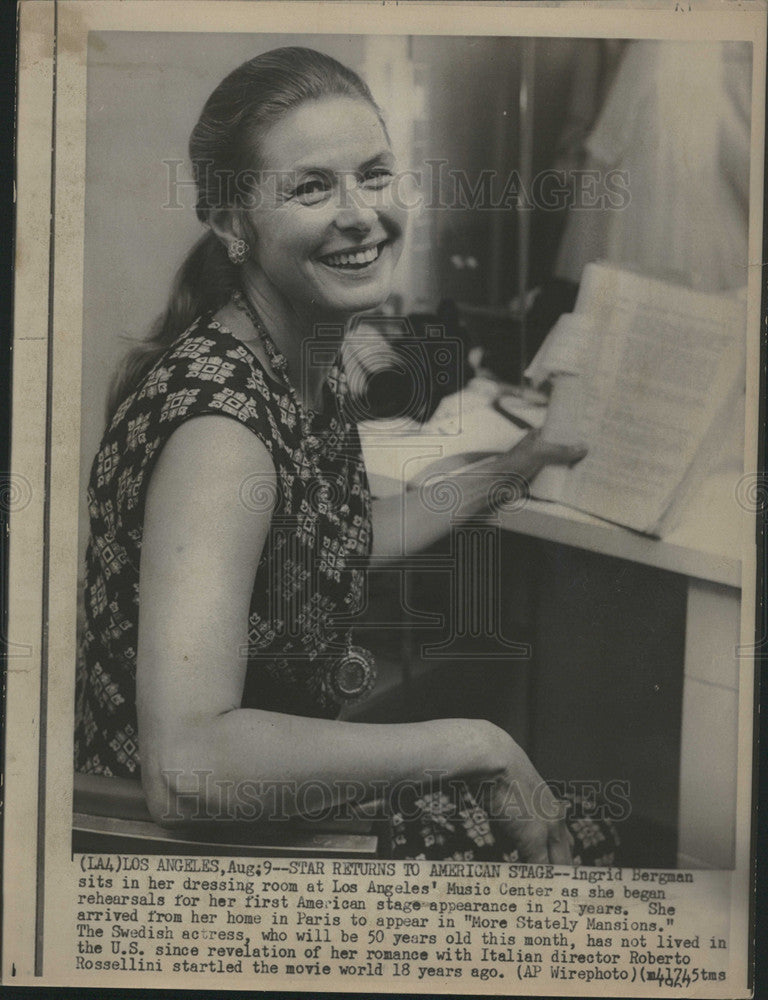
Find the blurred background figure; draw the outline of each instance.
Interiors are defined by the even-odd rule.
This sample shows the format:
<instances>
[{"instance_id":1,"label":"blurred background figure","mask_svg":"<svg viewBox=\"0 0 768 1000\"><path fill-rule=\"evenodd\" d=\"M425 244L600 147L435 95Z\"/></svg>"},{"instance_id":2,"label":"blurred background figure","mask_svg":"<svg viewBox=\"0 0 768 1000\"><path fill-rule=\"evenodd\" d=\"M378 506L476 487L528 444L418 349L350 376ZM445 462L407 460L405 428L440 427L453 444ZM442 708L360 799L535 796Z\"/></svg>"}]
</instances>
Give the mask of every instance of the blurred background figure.
<instances>
[{"instance_id":1,"label":"blurred background figure","mask_svg":"<svg viewBox=\"0 0 768 1000\"><path fill-rule=\"evenodd\" d=\"M599 116L583 145L584 169L627 171L630 200L623 210L570 211L555 264L554 276L578 283L585 263L600 258L636 267L645 273L707 291L735 288L746 284L748 206L751 49L747 43L632 41L626 46Z\"/></svg>"}]
</instances>

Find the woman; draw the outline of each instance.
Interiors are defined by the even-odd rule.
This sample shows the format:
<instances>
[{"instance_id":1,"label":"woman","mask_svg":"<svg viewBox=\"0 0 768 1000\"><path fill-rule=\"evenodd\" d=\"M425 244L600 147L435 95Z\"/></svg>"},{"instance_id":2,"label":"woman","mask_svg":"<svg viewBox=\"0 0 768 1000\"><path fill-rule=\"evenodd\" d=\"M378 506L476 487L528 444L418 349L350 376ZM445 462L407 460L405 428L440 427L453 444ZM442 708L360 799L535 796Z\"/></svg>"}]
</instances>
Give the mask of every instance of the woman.
<instances>
[{"instance_id":1,"label":"woman","mask_svg":"<svg viewBox=\"0 0 768 1000\"><path fill-rule=\"evenodd\" d=\"M275 814L274 789L281 788L281 807L294 814L374 797L397 787L414 789L414 810L434 814L443 833L426 846L419 838L427 822L393 818L393 854L448 852L480 857L516 851L522 860L570 862L570 838L559 805L510 735L483 720L443 719L419 724L369 725L337 721L340 708L371 689L373 661L335 620L360 604L364 559L371 553L396 555L403 524L409 549L427 546L447 527L410 495L404 521L399 504L371 501L356 429L345 404L346 378L338 364L311 356L317 330L337 328L387 299L406 221L391 195L395 166L383 118L364 83L351 71L316 51L287 47L255 58L231 73L211 95L191 136L190 150L198 191L197 215L209 229L181 268L168 309L147 345L131 357L115 387L112 416L95 460L89 490L91 529L87 555L86 620L79 681L76 753L78 770L141 777L150 812L160 824L237 814L245 794L262 819ZM574 462L583 451L546 445L533 435L495 463L499 476L531 477L547 462ZM496 821L493 830L468 793L449 803L444 793L451 781L482 783ZM469 515L485 508L487 488L462 482L464 511Z\"/></svg>"}]
</instances>

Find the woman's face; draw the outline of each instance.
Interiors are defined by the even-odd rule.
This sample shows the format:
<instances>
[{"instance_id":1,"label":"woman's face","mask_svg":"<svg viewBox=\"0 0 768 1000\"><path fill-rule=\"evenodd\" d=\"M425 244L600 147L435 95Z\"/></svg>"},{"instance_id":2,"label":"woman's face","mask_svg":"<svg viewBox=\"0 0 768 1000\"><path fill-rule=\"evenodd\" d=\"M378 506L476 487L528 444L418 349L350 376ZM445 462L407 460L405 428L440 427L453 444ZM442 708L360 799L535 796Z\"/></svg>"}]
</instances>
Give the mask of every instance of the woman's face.
<instances>
[{"instance_id":1,"label":"woman's face","mask_svg":"<svg viewBox=\"0 0 768 1000\"><path fill-rule=\"evenodd\" d=\"M262 177L255 206L245 213L256 240L252 275L263 292L300 312L329 317L345 317L380 305L390 294L393 271L402 249L406 210L397 207L393 198L395 165L388 139L375 111L365 101L345 96L307 102L290 112L267 132L261 143Z\"/></svg>"}]
</instances>

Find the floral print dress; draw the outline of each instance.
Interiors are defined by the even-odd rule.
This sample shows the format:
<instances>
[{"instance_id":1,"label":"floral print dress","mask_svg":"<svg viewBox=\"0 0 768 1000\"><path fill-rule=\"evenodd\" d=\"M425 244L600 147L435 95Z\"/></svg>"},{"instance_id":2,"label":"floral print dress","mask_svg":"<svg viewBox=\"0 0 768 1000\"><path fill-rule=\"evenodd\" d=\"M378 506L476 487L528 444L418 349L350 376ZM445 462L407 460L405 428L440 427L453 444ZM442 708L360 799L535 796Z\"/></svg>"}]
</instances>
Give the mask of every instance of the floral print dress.
<instances>
[{"instance_id":1,"label":"floral print dress","mask_svg":"<svg viewBox=\"0 0 768 1000\"><path fill-rule=\"evenodd\" d=\"M336 621L354 612L362 599L365 561L371 549L370 494L356 426L344 413L345 377L337 365L326 381L323 411L311 417L309 436L304 434L292 398L246 346L209 316L196 322L160 359L113 415L93 464L88 489L90 533L86 554L85 613L77 686L76 768L85 772L133 777L141 774L135 690L139 597L139 575L145 498L151 472L168 437L186 420L208 414L232 418L248 427L265 445L275 466L277 489L245 469L239 499L253 510L273 511L270 534L259 562L250 604L248 662L242 705L298 715L336 718L343 700L334 689L328 667L346 648L347 632Z\"/></svg>"},{"instance_id":2,"label":"floral print dress","mask_svg":"<svg viewBox=\"0 0 768 1000\"><path fill-rule=\"evenodd\" d=\"M346 377L337 363L328 376L321 413L309 413L308 433L290 393L239 340L209 314L201 317L167 350L114 413L92 465L88 490L90 533L86 552L85 617L79 652L76 683L75 768L80 772L139 778L141 761L136 704L136 656L139 610L139 577L145 500L152 469L170 435L187 420L208 414L232 418L250 429L266 446L275 467L277 490L245 471L240 500L256 510L273 511L270 532L259 562L250 603L247 671L241 705L308 717L336 718L346 699L334 684L332 666L349 646L349 629L341 623L360 608L364 593L365 563L372 545L371 497L356 426L346 408ZM438 791L422 796L414 793L406 810L401 802L391 808L389 853L395 857L499 858L509 850L496 841L487 816L468 792L449 797Z\"/></svg>"}]
</instances>

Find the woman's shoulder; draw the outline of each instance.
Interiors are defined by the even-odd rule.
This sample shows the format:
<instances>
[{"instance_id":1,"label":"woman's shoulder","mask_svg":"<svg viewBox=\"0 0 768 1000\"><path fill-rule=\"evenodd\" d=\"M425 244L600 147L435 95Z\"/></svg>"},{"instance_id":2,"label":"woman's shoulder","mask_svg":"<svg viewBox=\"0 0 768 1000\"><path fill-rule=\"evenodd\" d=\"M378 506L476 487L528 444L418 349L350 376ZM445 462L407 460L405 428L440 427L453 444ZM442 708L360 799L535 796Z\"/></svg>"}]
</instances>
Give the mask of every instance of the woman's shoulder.
<instances>
[{"instance_id":1,"label":"woman's shoulder","mask_svg":"<svg viewBox=\"0 0 768 1000\"><path fill-rule=\"evenodd\" d=\"M272 393L260 366L253 364L250 352L209 312L200 316L173 342L143 377L134 390L115 411L111 423L113 430L133 419L137 411L156 410L160 421L181 417L190 408L201 409L222 404L234 398L240 399L244 407L242 419L269 404Z\"/></svg>"},{"instance_id":2,"label":"woman's shoulder","mask_svg":"<svg viewBox=\"0 0 768 1000\"><path fill-rule=\"evenodd\" d=\"M94 460L91 482L95 497L117 485L119 503L138 509L143 486L160 453L174 432L190 419L209 415L229 418L256 435L275 459L288 452L286 442L287 431L277 401L257 365L250 363L247 349L218 325L210 315L204 315L194 323L165 351L112 416Z\"/></svg>"},{"instance_id":3,"label":"woman's shoulder","mask_svg":"<svg viewBox=\"0 0 768 1000\"><path fill-rule=\"evenodd\" d=\"M109 496L116 489L117 505L125 517L134 517L141 508L147 481L157 459L174 432L193 418L209 415L223 417L242 425L258 437L275 460L286 453L284 422L281 418L278 404L257 365L250 363L247 349L208 315L203 315L173 342L116 410L103 437L93 465L90 484L95 498ZM218 421L219 432L229 433L225 425Z\"/></svg>"},{"instance_id":4,"label":"woman's shoulder","mask_svg":"<svg viewBox=\"0 0 768 1000\"><path fill-rule=\"evenodd\" d=\"M201 316L173 343L161 360L159 367L162 378L168 373L193 380L223 382L239 376L259 375L259 371L251 364L249 351L232 334L214 314L208 313Z\"/></svg>"}]
</instances>

